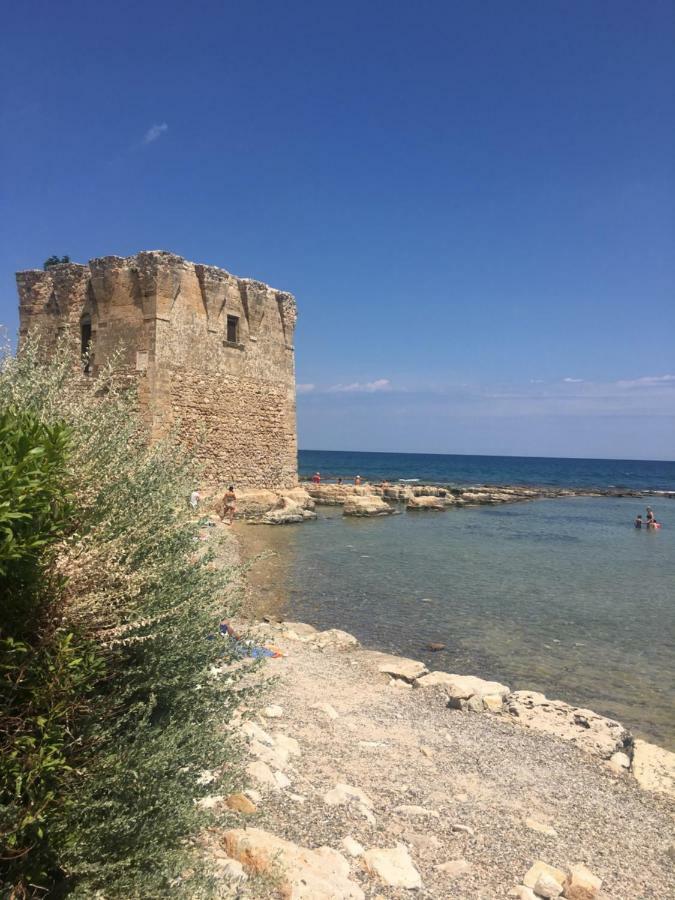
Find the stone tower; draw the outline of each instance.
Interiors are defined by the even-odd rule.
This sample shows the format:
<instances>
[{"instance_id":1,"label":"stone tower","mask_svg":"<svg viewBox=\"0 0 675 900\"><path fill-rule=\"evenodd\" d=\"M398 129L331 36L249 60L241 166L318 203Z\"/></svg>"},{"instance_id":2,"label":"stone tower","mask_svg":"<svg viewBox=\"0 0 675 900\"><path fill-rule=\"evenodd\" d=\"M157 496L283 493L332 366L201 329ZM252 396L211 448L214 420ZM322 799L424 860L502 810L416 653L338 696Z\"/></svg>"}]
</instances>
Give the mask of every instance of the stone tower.
<instances>
[{"instance_id":1,"label":"stone tower","mask_svg":"<svg viewBox=\"0 0 675 900\"><path fill-rule=\"evenodd\" d=\"M137 378L139 403L153 439L174 430L204 466L207 478L244 487L288 488L297 485L297 451L293 338L297 312L294 297L254 280L236 277L221 268L191 263L169 252L151 251L124 258L110 256L91 260L88 265L62 264L45 270L31 270L17 273L20 308L20 340L37 328L47 342L55 341L60 332L69 329L89 357L83 373L94 375L114 351L120 351L123 369Z\"/></svg>"}]
</instances>

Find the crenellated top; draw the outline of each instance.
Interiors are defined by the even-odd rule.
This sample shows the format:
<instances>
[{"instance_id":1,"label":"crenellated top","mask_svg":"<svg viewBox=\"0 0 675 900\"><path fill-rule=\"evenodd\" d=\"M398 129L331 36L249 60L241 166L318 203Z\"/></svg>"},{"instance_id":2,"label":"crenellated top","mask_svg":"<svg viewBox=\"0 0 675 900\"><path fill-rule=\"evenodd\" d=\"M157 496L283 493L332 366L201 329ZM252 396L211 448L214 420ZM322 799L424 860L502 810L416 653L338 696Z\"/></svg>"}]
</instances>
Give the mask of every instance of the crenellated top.
<instances>
[{"instance_id":1,"label":"crenellated top","mask_svg":"<svg viewBox=\"0 0 675 900\"><path fill-rule=\"evenodd\" d=\"M87 266L71 263L57 265L45 270L29 270L17 273L22 334L39 320L48 317L52 323L70 321L89 315L97 325L127 317L134 308L144 321L157 320L171 321L176 303L192 303L194 315L200 315L194 307L195 297L201 298L202 312L210 332L223 331L229 311L244 312L247 334L255 339L265 315L273 313L280 317L284 343L292 348L297 311L294 297L253 279L241 278L214 266L192 263L173 253L156 250L140 252L130 257L108 256L91 259Z\"/></svg>"}]
</instances>

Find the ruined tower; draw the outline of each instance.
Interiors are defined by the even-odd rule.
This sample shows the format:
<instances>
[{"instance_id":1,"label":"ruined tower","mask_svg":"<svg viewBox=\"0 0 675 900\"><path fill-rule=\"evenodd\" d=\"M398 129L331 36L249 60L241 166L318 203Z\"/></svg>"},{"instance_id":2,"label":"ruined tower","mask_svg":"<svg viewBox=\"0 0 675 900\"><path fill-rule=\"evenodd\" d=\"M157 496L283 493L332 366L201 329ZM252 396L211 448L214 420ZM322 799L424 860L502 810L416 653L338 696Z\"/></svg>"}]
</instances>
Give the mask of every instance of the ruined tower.
<instances>
[{"instance_id":1,"label":"ruined tower","mask_svg":"<svg viewBox=\"0 0 675 900\"><path fill-rule=\"evenodd\" d=\"M192 263L165 251L149 251L125 258L110 256L91 260L88 265L62 264L45 270L32 270L16 273L20 304L20 340L37 327L48 343L68 328L89 358L82 372L94 375L115 350L121 350L123 368L137 377L139 404L153 439L175 430L204 467L207 478L244 487L288 488L297 484L297 451L293 336L297 312L293 296L251 279L239 278L220 268Z\"/></svg>"}]
</instances>

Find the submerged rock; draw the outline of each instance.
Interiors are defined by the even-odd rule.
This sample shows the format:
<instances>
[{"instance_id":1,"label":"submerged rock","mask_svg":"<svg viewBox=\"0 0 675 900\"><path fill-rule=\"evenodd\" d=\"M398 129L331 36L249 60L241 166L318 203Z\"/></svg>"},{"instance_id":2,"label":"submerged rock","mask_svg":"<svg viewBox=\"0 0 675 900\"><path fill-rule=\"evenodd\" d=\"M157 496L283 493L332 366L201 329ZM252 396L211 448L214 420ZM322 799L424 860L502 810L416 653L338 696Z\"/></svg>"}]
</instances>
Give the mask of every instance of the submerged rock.
<instances>
[{"instance_id":1,"label":"submerged rock","mask_svg":"<svg viewBox=\"0 0 675 900\"><path fill-rule=\"evenodd\" d=\"M444 500L439 497L433 496L414 496L407 500L406 508L410 510L446 510L446 505Z\"/></svg>"}]
</instances>

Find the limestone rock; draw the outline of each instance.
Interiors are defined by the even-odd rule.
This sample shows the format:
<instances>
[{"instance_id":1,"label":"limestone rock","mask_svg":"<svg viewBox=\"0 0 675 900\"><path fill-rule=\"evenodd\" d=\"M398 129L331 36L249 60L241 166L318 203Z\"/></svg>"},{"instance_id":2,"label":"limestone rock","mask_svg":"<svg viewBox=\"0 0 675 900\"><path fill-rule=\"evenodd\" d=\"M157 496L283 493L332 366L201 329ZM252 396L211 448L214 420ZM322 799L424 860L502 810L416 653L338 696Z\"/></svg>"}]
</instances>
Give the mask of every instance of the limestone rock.
<instances>
[{"instance_id":1,"label":"limestone rock","mask_svg":"<svg viewBox=\"0 0 675 900\"><path fill-rule=\"evenodd\" d=\"M559 885L561 893L565 883L566 877L565 872L552 866L541 860L537 860L528 871L523 880L524 885L536 891L537 884L541 875L546 875L553 879Z\"/></svg>"},{"instance_id":2,"label":"limestone rock","mask_svg":"<svg viewBox=\"0 0 675 900\"><path fill-rule=\"evenodd\" d=\"M306 623L283 621L282 626L285 631L292 631L296 636L296 638L307 638L312 636L318 634L318 630L314 627Z\"/></svg>"},{"instance_id":3,"label":"limestone rock","mask_svg":"<svg viewBox=\"0 0 675 900\"><path fill-rule=\"evenodd\" d=\"M471 709L477 711L487 708L495 708L501 699L509 695L509 688L497 682L483 680L477 677L443 673L437 675L445 674L446 678L437 677L436 683L442 683L448 698L448 706L459 709Z\"/></svg>"},{"instance_id":4,"label":"limestone rock","mask_svg":"<svg viewBox=\"0 0 675 900\"><path fill-rule=\"evenodd\" d=\"M356 840L350 836L346 836L342 842L342 847L349 856L354 857L361 857L365 852L365 848Z\"/></svg>"},{"instance_id":5,"label":"limestone rock","mask_svg":"<svg viewBox=\"0 0 675 900\"><path fill-rule=\"evenodd\" d=\"M422 880L407 850L403 844L398 844L395 848L387 849L371 849L365 852L363 859L367 870L378 877L382 881L389 886L410 889L418 889L422 887Z\"/></svg>"},{"instance_id":6,"label":"limestone rock","mask_svg":"<svg viewBox=\"0 0 675 900\"><path fill-rule=\"evenodd\" d=\"M576 708L561 701L550 700L540 693L531 691L515 691L506 698L506 709L519 723L536 730L552 734L572 742L584 750L605 759L609 759L615 752L620 751L630 742L630 736L626 729L618 722L601 716L589 710Z\"/></svg>"},{"instance_id":7,"label":"limestone rock","mask_svg":"<svg viewBox=\"0 0 675 900\"><path fill-rule=\"evenodd\" d=\"M316 513L309 509L305 508L297 503L289 497L282 497L275 508L264 514L260 520L264 524L274 525L285 524L296 524L311 519L316 519Z\"/></svg>"},{"instance_id":8,"label":"limestone rock","mask_svg":"<svg viewBox=\"0 0 675 900\"><path fill-rule=\"evenodd\" d=\"M258 760L247 765L246 770L248 776L260 784L278 790L279 787L269 766L263 762Z\"/></svg>"},{"instance_id":9,"label":"limestone rock","mask_svg":"<svg viewBox=\"0 0 675 900\"><path fill-rule=\"evenodd\" d=\"M297 740L280 732L275 732L274 739L275 747L279 750L284 751L291 756L297 756L301 755L301 751L300 746Z\"/></svg>"},{"instance_id":10,"label":"limestone rock","mask_svg":"<svg viewBox=\"0 0 675 900\"><path fill-rule=\"evenodd\" d=\"M267 718L279 718L283 716L283 708L277 705L270 705L262 710L263 715Z\"/></svg>"},{"instance_id":11,"label":"limestone rock","mask_svg":"<svg viewBox=\"0 0 675 900\"><path fill-rule=\"evenodd\" d=\"M545 872L541 872L534 886L534 891L537 896L550 900L554 900L562 894L563 886L553 877Z\"/></svg>"},{"instance_id":12,"label":"limestone rock","mask_svg":"<svg viewBox=\"0 0 675 900\"><path fill-rule=\"evenodd\" d=\"M253 802L244 793L236 793L226 798L225 803L228 808L246 814L251 814L256 812L257 808Z\"/></svg>"},{"instance_id":13,"label":"limestone rock","mask_svg":"<svg viewBox=\"0 0 675 900\"><path fill-rule=\"evenodd\" d=\"M355 495L348 498L345 502L343 508L343 515L348 516L380 516L389 515L395 512L394 508L387 503L380 497L374 494L370 494L363 496Z\"/></svg>"},{"instance_id":14,"label":"limestone rock","mask_svg":"<svg viewBox=\"0 0 675 900\"><path fill-rule=\"evenodd\" d=\"M373 654L378 664L378 668L379 672L390 675L392 678L402 679L407 682L412 682L424 675L428 671L425 665L419 661L397 656L377 653Z\"/></svg>"},{"instance_id":15,"label":"limestone rock","mask_svg":"<svg viewBox=\"0 0 675 900\"><path fill-rule=\"evenodd\" d=\"M214 809L222 805L224 801L223 795L211 795L200 798L195 801L197 806L202 809L208 810L209 809Z\"/></svg>"},{"instance_id":16,"label":"limestone rock","mask_svg":"<svg viewBox=\"0 0 675 900\"><path fill-rule=\"evenodd\" d=\"M329 629L308 637L305 642L318 649L324 649L329 648L339 650L345 650L354 648L359 646L359 641L352 635L339 629Z\"/></svg>"},{"instance_id":17,"label":"limestone rock","mask_svg":"<svg viewBox=\"0 0 675 900\"><path fill-rule=\"evenodd\" d=\"M570 866L570 873L566 880L564 888L564 897L568 900L595 900L599 892L602 883L601 879L592 873L585 865L580 863Z\"/></svg>"},{"instance_id":18,"label":"limestone rock","mask_svg":"<svg viewBox=\"0 0 675 900\"><path fill-rule=\"evenodd\" d=\"M413 496L406 502L406 508L410 510L445 510L446 507L444 502L440 497L424 496Z\"/></svg>"},{"instance_id":19,"label":"limestone rock","mask_svg":"<svg viewBox=\"0 0 675 900\"><path fill-rule=\"evenodd\" d=\"M675 754L660 747L640 739L636 739L634 743L634 749L632 765L632 771L639 785L644 789L675 797Z\"/></svg>"},{"instance_id":20,"label":"limestone rock","mask_svg":"<svg viewBox=\"0 0 675 900\"><path fill-rule=\"evenodd\" d=\"M282 894L290 900L364 900L364 893L357 883L349 879L349 864L342 854L328 847L312 850L275 836L261 829L252 828L230 830L224 834L224 844L229 855L241 862L248 871L273 874L280 879Z\"/></svg>"}]
</instances>

